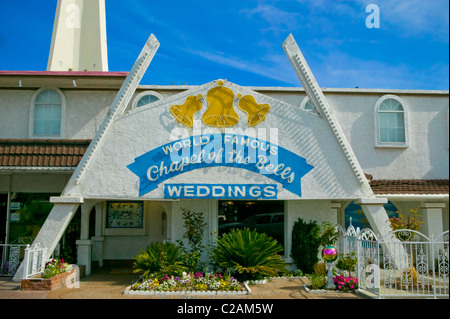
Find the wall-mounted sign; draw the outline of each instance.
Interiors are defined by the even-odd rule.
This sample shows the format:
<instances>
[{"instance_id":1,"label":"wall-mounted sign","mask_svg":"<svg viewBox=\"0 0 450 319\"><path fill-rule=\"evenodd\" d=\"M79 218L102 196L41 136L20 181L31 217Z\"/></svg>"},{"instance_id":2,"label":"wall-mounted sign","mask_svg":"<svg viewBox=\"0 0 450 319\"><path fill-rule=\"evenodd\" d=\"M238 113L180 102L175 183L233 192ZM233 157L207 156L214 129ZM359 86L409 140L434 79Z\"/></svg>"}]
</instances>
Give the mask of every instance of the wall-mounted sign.
<instances>
[{"instance_id":1,"label":"wall-mounted sign","mask_svg":"<svg viewBox=\"0 0 450 319\"><path fill-rule=\"evenodd\" d=\"M143 228L143 202L107 202L106 227L108 228Z\"/></svg>"},{"instance_id":2,"label":"wall-mounted sign","mask_svg":"<svg viewBox=\"0 0 450 319\"><path fill-rule=\"evenodd\" d=\"M158 185L175 176L191 171L202 168L222 166L243 169L263 175L283 185L285 189L301 197L301 178L314 168L304 158L284 148L261 139L243 135L222 133L220 134L198 135L172 142L152 150L136 158L134 162L126 167L139 177L139 197L144 195L158 187Z\"/></svg>"},{"instance_id":3,"label":"wall-mounted sign","mask_svg":"<svg viewBox=\"0 0 450 319\"><path fill-rule=\"evenodd\" d=\"M22 205L21 206L21 202L11 202L10 205L10 210L20 210Z\"/></svg>"},{"instance_id":4,"label":"wall-mounted sign","mask_svg":"<svg viewBox=\"0 0 450 319\"><path fill-rule=\"evenodd\" d=\"M247 184L173 184L164 184L164 197L174 199L277 199L278 192L276 184L263 184L261 185Z\"/></svg>"}]
</instances>

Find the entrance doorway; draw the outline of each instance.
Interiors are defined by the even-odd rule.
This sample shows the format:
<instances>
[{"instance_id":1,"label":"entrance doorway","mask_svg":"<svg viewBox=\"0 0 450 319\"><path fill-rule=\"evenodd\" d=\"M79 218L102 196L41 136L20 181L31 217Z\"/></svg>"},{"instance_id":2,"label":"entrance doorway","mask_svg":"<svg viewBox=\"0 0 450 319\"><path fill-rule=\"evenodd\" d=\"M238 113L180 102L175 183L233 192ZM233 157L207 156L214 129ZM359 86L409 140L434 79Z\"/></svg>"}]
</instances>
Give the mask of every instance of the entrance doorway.
<instances>
[{"instance_id":1,"label":"entrance doorway","mask_svg":"<svg viewBox=\"0 0 450 319\"><path fill-rule=\"evenodd\" d=\"M284 247L284 201L219 201L219 228L219 235L227 232L234 228L248 228L262 233L266 233L278 241Z\"/></svg>"}]
</instances>

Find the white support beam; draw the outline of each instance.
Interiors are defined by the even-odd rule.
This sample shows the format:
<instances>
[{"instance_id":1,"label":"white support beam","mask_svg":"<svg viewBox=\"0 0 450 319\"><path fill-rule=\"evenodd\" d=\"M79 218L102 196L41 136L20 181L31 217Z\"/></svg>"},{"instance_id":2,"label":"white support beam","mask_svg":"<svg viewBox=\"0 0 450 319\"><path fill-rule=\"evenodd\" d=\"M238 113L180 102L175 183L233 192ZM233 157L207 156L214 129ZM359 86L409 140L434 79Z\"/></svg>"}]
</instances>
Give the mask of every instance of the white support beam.
<instances>
[{"instance_id":1,"label":"white support beam","mask_svg":"<svg viewBox=\"0 0 450 319\"><path fill-rule=\"evenodd\" d=\"M309 99L318 110L324 115L337 139L358 181L362 186L368 196L372 196L373 193L361 167L352 149L339 125L337 120L333 114L333 111L317 82L307 63L292 34L291 33L282 45L298 77L306 92Z\"/></svg>"},{"instance_id":2,"label":"white support beam","mask_svg":"<svg viewBox=\"0 0 450 319\"><path fill-rule=\"evenodd\" d=\"M392 230L388 222L388 216L383 206L386 201L384 198L376 198L355 155L340 126L337 120L333 114L332 108L328 101L325 97L306 61L293 36L291 33L282 45L299 79L305 90L308 97L313 104L325 117L329 124L361 187L366 196L355 203L360 204L371 225L378 234L382 236L389 234ZM406 253L402 252L394 256L397 267L403 267ZM392 247L387 248L392 251Z\"/></svg>"},{"instance_id":3,"label":"white support beam","mask_svg":"<svg viewBox=\"0 0 450 319\"><path fill-rule=\"evenodd\" d=\"M94 155L100 143L117 116L124 112L130 101L153 58L160 45L156 37L152 34L147 41L136 61L113 102L102 124L91 143L86 152L68 183L63 193L64 194L68 194L75 185L78 185L91 159Z\"/></svg>"},{"instance_id":4,"label":"white support beam","mask_svg":"<svg viewBox=\"0 0 450 319\"><path fill-rule=\"evenodd\" d=\"M69 224L78 208L80 204L60 204L55 204L46 220L34 241L32 247L33 247L38 243L47 248L47 259L51 256L53 252ZM23 263L22 262L13 278L13 281L17 281L23 278L22 274L24 269Z\"/></svg>"},{"instance_id":5,"label":"white support beam","mask_svg":"<svg viewBox=\"0 0 450 319\"><path fill-rule=\"evenodd\" d=\"M159 43L155 36L151 34L129 74L123 84L111 106L109 111L102 124L60 197L52 197L51 201L55 204L32 245L39 243L48 249L48 257L50 257L79 206L84 203L83 197L77 192L76 188L88 166L90 161L106 133L117 116L124 112L137 88L141 80L159 47ZM90 245L85 241L78 243L85 248L83 256L90 256ZM21 280L23 271L23 262L16 273L13 280Z\"/></svg>"}]
</instances>

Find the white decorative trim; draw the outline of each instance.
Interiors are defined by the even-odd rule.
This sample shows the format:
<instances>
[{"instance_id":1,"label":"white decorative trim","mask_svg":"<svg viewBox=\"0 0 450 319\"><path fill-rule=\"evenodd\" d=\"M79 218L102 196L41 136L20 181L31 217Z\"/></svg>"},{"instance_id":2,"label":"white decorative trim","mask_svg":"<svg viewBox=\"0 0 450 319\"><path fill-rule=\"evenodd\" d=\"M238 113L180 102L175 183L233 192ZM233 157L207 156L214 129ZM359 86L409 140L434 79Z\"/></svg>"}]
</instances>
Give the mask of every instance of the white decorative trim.
<instances>
[{"instance_id":1,"label":"white decorative trim","mask_svg":"<svg viewBox=\"0 0 450 319\"><path fill-rule=\"evenodd\" d=\"M145 96L150 95L157 97L159 100L152 103L151 104L164 100L164 96L159 93L155 91L149 90L148 90L138 94L134 99L131 107L132 109L136 109L137 108L137 104L141 98Z\"/></svg>"},{"instance_id":2,"label":"white decorative trim","mask_svg":"<svg viewBox=\"0 0 450 319\"><path fill-rule=\"evenodd\" d=\"M84 202L83 197L75 196L63 196L59 197L50 197L50 202L54 204L83 204Z\"/></svg>"},{"instance_id":3,"label":"white decorative trim","mask_svg":"<svg viewBox=\"0 0 450 319\"><path fill-rule=\"evenodd\" d=\"M246 289L247 290L241 291L184 291L154 291L132 290L130 285L125 289L124 294L131 295L153 295L161 297L168 296L186 295L187 296L212 296L216 295L223 296L251 295L252 293L247 283L243 283Z\"/></svg>"},{"instance_id":4,"label":"white decorative trim","mask_svg":"<svg viewBox=\"0 0 450 319\"><path fill-rule=\"evenodd\" d=\"M89 163L95 152L109 128L117 116L125 111L141 80L159 47L159 43L155 36L152 33L150 36L127 77L113 102L102 124L88 148L85 154L79 164L67 186L71 186L79 183Z\"/></svg>"},{"instance_id":5,"label":"white decorative trim","mask_svg":"<svg viewBox=\"0 0 450 319\"><path fill-rule=\"evenodd\" d=\"M370 198L361 198L354 200L354 203L358 205L382 205L387 204L388 200L385 198L381 198L374 197Z\"/></svg>"},{"instance_id":6,"label":"white decorative trim","mask_svg":"<svg viewBox=\"0 0 450 319\"><path fill-rule=\"evenodd\" d=\"M320 88L305 59L295 40L291 33L282 45L291 63L311 102L327 120L334 134L359 182L365 189L368 194L373 194L373 193L361 167L351 147L341 129L337 121L332 114L332 109Z\"/></svg>"},{"instance_id":7,"label":"white decorative trim","mask_svg":"<svg viewBox=\"0 0 450 319\"><path fill-rule=\"evenodd\" d=\"M59 139L64 138L65 134L65 123L66 111L67 101L65 96L61 90L55 87L42 87L35 92L32 97L30 101L30 107L29 130L29 138L48 139ZM34 125L35 103L36 99L40 94L47 90L54 91L60 96L61 100L61 104L60 135L34 135Z\"/></svg>"},{"instance_id":8,"label":"white decorative trim","mask_svg":"<svg viewBox=\"0 0 450 319\"><path fill-rule=\"evenodd\" d=\"M303 98L299 106L301 110L308 112L317 116L322 117L322 116L318 109L313 105L315 109L313 110L309 110L305 108L307 103L310 101L309 97L307 96Z\"/></svg>"},{"instance_id":9,"label":"white decorative trim","mask_svg":"<svg viewBox=\"0 0 450 319\"><path fill-rule=\"evenodd\" d=\"M375 147L380 148L409 148L409 136L408 113L408 107L406 102L399 97L391 94L386 94L388 95L384 95L378 99L375 105L374 112L374 127L375 131L374 133L375 143ZM397 101L402 105L403 109L405 130L405 142L380 142L379 119L379 108L382 103L388 99L393 99Z\"/></svg>"},{"instance_id":10,"label":"white decorative trim","mask_svg":"<svg viewBox=\"0 0 450 319\"><path fill-rule=\"evenodd\" d=\"M419 201L428 200L449 200L449 194L380 194L375 196L378 198L386 198L390 200L421 200Z\"/></svg>"}]
</instances>

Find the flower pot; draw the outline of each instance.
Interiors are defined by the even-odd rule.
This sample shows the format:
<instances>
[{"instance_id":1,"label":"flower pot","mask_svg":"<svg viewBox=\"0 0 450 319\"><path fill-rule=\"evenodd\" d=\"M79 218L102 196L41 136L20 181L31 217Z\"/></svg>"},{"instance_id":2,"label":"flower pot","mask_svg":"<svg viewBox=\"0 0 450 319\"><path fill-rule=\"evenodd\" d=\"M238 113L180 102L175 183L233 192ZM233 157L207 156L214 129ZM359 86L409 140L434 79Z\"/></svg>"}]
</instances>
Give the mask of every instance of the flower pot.
<instances>
[{"instance_id":1,"label":"flower pot","mask_svg":"<svg viewBox=\"0 0 450 319\"><path fill-rule=\"evenodd\" d=\"M67 278L75 271L73 270L52 277L47 279L48 278L41 278L40 275L30 278L21 280L21 290L28 291L32 290L35 291L37 290L40 291L50 290L48 291L59 289L65 287L67 282Z\"/></svg>"}]
</instances>

